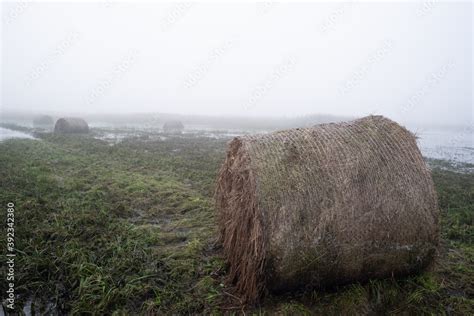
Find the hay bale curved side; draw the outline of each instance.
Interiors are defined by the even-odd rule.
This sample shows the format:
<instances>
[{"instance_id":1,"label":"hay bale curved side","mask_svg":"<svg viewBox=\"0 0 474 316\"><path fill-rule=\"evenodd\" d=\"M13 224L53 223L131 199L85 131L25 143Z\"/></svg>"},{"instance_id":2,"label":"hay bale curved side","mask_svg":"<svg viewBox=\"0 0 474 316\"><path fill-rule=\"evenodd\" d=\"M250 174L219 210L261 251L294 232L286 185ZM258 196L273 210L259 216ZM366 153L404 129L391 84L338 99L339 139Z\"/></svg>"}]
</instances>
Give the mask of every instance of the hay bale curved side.
<instances>
[{"instance_id":1,"label":"hay bale curved side","mask_svg":"<svg viewBox=\"0 0 474 316\"><path fill-rule=\"evenodd\" d=\"M57 133L69 134L82 133L88 133L89 131L89 127L86 121L80 118L62 118L58 119L55 125L54 132Z\"/></svg>"},{"instance_id":2,"label":"hay bale curved side","mask_svg":"<svg viewBox=\"0 0 474 316\"><path fill-rule=\"evenodd\" d=\"M412 134L391 120L378 116L371 116L350 122L319 125L311 128L295 129L263 135L238 137L231 142L226 159L219 173L216 200L223 251L230 265L229 279L247 302L256 302L266 290L277 292L292 290L302 287L317 287L373 278L408 274L426 267L433 260L438 243L439 227L439 213L433 182Z\"/></svg>"}]
</instances>

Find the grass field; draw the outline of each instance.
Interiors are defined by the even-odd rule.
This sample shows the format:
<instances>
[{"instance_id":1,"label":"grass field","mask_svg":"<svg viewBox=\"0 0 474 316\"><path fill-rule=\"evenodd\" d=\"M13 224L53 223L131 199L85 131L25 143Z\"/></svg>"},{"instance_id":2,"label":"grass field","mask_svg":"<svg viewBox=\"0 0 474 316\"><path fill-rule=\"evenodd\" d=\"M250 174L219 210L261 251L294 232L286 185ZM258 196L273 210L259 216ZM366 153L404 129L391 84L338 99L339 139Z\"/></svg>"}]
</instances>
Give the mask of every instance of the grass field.
<instances>
[{"instance_id":1,"label":"grass field","mask_svg":"<svg viewBox=\"0 0 474 316\"><path fill-rule=\"evenodd\" d=\"M152 134L140 134L115 144L88 136L59 136L44 134L40 140L9 140L0 142L0 199L6 211L7 202L15 202L15 233L17 253L15 269L16 306L19 311L25 305L32 310L79 314L184 313L238 312L242 310L231 290L224 285L226 267L217 243L213 203L214 180L223 158L228 138L214 138L192 135L159 138ZM390 279L282 296L267 296L263 305L245 309L253 313L308 314L382 314L393 313L474 315L474 175L443 170L444 162L431 162L440 166L432 171L442 211L442 245L437 262L431 270L420 275L398 280ZM6 261L6 242L1 242L2 262ZM0 281L2 295L8 287L3 277ZM92 135L99 135L102 131L94 130ZM2 263L2 276L6 268Z\"/></svg>"}]
</instances>

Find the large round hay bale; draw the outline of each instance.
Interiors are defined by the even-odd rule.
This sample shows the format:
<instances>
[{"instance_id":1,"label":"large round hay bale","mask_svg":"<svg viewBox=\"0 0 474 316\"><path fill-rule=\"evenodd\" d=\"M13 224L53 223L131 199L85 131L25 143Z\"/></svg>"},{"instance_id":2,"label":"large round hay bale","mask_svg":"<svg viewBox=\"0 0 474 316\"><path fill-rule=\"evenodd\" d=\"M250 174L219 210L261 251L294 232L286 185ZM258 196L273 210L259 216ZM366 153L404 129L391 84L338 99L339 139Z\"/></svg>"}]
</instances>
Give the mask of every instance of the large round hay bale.
<instances>
[{"instance_id":1,"label":"large round hay bale","mask_svg":"<svg viewBox=\"0 0 474 316\"><path fill-rule=\"evenodd\" d=\"M56 121L54 132L57 133L73 134L78 133L88 133L89 131L89 127L86 121L80 118L61 118Z\"/></svg>"},{"instance_id":2,"label":"large round hay bale","mask_svg":"<svg viewBox=\"0 0 474 316\"><path fill-rule=\"evenodd\" d=\"M229 266L229 279L246 302L256 302L266 290L275 292L288 291L303 287L312 288L385 277L405 275L427 267L435 255L438 242L439 211L432 179L416 143L416 139L409 131L390 120L380 116L371 116L349 122L325 124L308 128L294 129L261 135L237 137L230 143L225 161L219 173L216 192L220 237Z\"/></svg>"}]
</instances>

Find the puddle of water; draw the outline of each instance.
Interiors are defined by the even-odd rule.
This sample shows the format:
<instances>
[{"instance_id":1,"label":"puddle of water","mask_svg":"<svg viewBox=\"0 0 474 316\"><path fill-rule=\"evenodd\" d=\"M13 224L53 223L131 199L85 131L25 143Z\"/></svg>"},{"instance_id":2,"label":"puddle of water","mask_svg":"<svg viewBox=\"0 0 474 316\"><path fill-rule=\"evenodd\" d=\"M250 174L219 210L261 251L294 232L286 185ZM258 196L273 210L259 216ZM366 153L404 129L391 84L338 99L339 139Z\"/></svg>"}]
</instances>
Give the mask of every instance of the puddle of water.
<instances>
[{"instance_id":1,"label":"puddle of water","mask_svg":"<svg viewBox=\"0 0 474 316\"><path fill-rule=\"evenodd\" d=\"M419 138L418 143L424 156L431 158L446 160L454 162L474 163L474 134L472 128L444 129L431 129L423 130L418 133Z\"/></svg>"},{"instance_id":2,"label":"puddle of water","mask_svg":"<svg viewBox=\"0 0 474 316\"><path fill-rule=\"evenodd\" d=\"M57 315L59 314L56 308L56 305L52 302L48 302L45 304L40 302L35 299L35 297L30 297L27 301L23 307L23 311L24 315L28 316L35 315Z\"/></svg>"},{"instance_id":3,"label":"puddle of water","mask_svg":"<svg viewBox=\"0 0 474 316\"><path fill-rule=\"evenodd\" d=\"M131 134L116 133L108 132L99 136L93 137L96 139L102 140L107 142L112 145L120 143L124 138L132 136Z\"/></svg>"},{"instance_id":4,"label":"puddle of water","mask_svg":"<svg viewBox=\"0 0 474 316\"><path fill-rule=\"evenodd\" d=\"M18 138L35 139L34 137L28 134L21 132L8 129L0 127L0 141L1 141L14 138Z\"/></svg>"}]
</instances>

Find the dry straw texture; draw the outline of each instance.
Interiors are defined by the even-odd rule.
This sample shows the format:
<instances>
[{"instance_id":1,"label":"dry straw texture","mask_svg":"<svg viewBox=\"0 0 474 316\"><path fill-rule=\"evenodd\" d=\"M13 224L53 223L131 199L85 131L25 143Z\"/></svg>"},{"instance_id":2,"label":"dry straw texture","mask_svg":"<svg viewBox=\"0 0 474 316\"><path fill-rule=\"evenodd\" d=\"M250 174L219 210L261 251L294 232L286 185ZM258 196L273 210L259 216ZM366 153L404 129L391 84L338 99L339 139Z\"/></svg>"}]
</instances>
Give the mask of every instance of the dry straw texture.
<instances>
[{"instance_id":1,"label":"dry straw texture","mask_svg":"<svg viewBox=\"0 0 474 316\"><path fill-rule=\"evenodd\" d=\"M61 118L56 121L54 132L59 133L88 133L89 129L88 125L86 121L80 118Z\"/></svg>"},{"instance_id":2,"label":"dry straw texture","mask_svg":"<svg viewBox=\"0 0 474 316\"><path fill-rule=\"evenodd\" d=\"M380 116L370 116L350 122L325 124L307 128L295 129L260 135L237 137L230 143L225 162L220 171L216 193L221 242L230 267L229 280L247 303L254 303L267 291L277 292L288 291L303 287L318 287L374 278L413 273L429 265L435 255L438 242L439 211L431 175L424 162L413 135L395 122Z\"/></svg>"}]
</instances>

